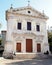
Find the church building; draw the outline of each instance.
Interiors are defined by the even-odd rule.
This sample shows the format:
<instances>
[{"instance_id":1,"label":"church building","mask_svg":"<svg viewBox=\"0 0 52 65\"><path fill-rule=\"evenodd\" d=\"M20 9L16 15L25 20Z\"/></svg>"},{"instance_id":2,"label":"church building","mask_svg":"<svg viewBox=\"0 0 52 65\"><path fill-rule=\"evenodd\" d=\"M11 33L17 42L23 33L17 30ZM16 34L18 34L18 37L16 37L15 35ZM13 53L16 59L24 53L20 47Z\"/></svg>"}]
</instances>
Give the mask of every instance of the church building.
<instances>
[{"instance_id":1,"label":"church building","mask_svg":"<svg viewBox=\"0 0 52 65\"><path fill-rule=\"evenodd\" d=\"M46 22L48 19L48 18L45 14L38 11L32 7L30 6L25 6L27 7L15 8L12 7L6 11L6 15L7 27L6 38L6 42L4 46L4 52L7 53L11 53L15 52L16 56L18 54L32 54L30 53L35 54L40 54L46 52L48 50L49 51L48 39L46 27Z\"/></svg>"}]
</instances>

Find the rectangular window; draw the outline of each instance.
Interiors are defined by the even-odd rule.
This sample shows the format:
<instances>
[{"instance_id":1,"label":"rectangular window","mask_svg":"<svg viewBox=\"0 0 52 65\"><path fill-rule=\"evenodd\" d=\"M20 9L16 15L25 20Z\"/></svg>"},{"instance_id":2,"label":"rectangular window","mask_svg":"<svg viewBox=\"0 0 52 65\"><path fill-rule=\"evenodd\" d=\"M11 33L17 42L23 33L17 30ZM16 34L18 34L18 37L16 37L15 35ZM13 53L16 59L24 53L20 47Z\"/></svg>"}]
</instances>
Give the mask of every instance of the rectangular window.
<instances>
[{"instance_id":1,"label":"rectangular window","mask_svg":"<svg viewBox=\"0 0 52 65\"><path fill-rule=\"evenodd\" d=\"M38 25L36 25L36 30L39 31L40 31L40 26Z\"/></svg>"},{"instance_id":2,"label":"rectangular window","mask_svg":"<svg viewBox=\"0 0 52 65\"><path fill-rule=\"evenodd\" d=\"M22 30L21 29L21 23L18 23L18 29Z\"/></svg>"},{"instance_id":3,"label":"rectangular window","mask_svg":"<svg viewBox=\"0 0 52 65\"><path fill-rule=\"evenodd\" d=\"M31 30L31 22L27 22L27 30Z\"/></svg>"}]
</instances>

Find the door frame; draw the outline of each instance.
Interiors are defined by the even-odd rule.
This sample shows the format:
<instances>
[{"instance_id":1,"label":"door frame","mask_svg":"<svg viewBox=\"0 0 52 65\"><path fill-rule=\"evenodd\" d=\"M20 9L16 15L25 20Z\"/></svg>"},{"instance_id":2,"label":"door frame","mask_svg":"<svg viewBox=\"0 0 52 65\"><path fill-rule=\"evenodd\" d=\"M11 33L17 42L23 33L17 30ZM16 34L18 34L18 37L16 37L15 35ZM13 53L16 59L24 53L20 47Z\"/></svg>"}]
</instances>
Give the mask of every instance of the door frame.
<instances>
[{"instance_id":1,"label":"door frame","mask_svg":"<svg viewBox=\"0 0 52 65\"><path fill-rule=\"evenodd\" d=\"M37 43L37 52L41 52L41 44L39 43Z\"/></svg>"},{"instance_id":2,"label":"door frame","mask_svg":"<svg viewBox=\"0 0 52 65\"><path fill-rule=\"evenodd\" d=\"M26 52L30 52L28 53L33 52L33 40L31 39L26 39ZM27 45L27 40L31 40L31 47L30 45L31 49L30 47L31 50L27 49L28 48Z\"/></svg>"},{"instance_id":3,"label":"door frame","mask_svg":"<svg viewBox=\"0 0 52 65\"><path fill-rule=\"evenodd\" d=\"M22 52L21 51L21 42L17 42L16 45L16 52ZM18 47L19 45L20 47ZM19 48L19 51L18 50Z\"/></svg>"}]
</instances>

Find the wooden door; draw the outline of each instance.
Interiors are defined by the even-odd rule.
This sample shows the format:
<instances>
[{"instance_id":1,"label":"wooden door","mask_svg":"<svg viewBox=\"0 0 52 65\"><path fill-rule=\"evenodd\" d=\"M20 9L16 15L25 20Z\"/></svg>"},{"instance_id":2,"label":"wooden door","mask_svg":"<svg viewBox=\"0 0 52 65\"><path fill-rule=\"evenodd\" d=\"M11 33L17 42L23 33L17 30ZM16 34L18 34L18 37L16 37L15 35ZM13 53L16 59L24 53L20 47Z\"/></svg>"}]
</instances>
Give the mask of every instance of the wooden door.
<instances>
[{"instance_id":1,"label":"wooden door","mask_svg":"<svg viewBox=\"0 0 52 65\"><path fill-rule=\"evenodd\" d=\"M26 39L26 52L32 52L32 39Z\"/></svg>"},{"instance_id":2,"label":"wooden door","mask_svg":"<svg viewBox=\"0 0 52 65\"><path fill-rule=\"evenodd\" d=\"M16 46L16 50L17 52L21 52L21 43L17 43Z\"/></svg>"},{"instance_id":3,"label":"wooden door","mask_svg":"<svg viewBox=\"0 0 52 65\"><path fill-rule=\"evenodd\" d=\"M37 52L41 52L41 44L37 44Z\"/></svg>"}]
</instances>

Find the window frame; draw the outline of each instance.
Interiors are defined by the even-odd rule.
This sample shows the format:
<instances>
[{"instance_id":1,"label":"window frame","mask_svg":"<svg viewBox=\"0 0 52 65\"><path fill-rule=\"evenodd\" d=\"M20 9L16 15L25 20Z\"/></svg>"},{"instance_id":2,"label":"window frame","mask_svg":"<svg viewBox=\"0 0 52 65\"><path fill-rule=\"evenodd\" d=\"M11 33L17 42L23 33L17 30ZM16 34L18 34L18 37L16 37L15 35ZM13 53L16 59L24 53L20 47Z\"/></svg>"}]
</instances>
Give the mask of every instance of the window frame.
<instances>
[{"instance_id":1,"label":"window frame","mask_svg":"<svg viewBox=\"0 0 52 65\"><path fill-rule=\"evenodd\" d=\"M27 22L27 30L31 31L31 22Z\"/></svg>"},{"instance_id":2,"label":"window frame","mask_svg":"<svg viewBox=\"0 0 52 65\"><path fill-rule=\"evenodd\" d=\"M22 29L22 24L23 23L19 22L17 24L17 29L20 30Z\"/></svg>"},{"instance_id":3,"label":"window frame","mask_svg":"<svg viewBox=\"0 0 52 65\"><path fill-rule=\"evenodd\" d=\"M38 23L36 26L36 31L40 32L40 25Z\"/></svg>"}]
</instances>

